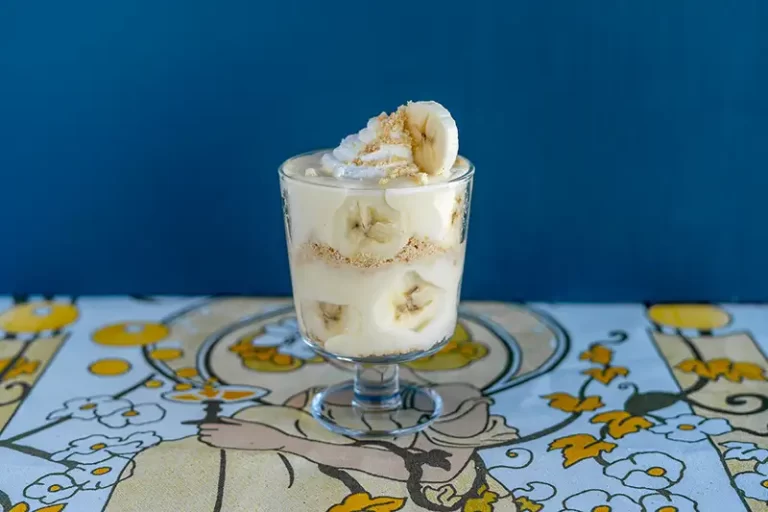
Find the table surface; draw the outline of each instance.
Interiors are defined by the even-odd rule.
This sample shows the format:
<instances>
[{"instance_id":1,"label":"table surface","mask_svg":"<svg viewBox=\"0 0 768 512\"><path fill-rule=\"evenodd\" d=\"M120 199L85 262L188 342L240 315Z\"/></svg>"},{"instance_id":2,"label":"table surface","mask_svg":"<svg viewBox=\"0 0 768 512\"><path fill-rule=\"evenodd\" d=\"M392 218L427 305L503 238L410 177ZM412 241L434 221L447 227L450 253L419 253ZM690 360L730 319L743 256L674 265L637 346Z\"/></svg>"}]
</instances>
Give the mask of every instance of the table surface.
<instances>
[{"instance_id":1,"label":"table surface","mask_svg":"<svg viewBox=\"0 0 768 512\"><path fill-rule=\"evenodd\" d=\"M768 511L768 387L764 346L768 337L768 307L755 305L583 305L464 303L453 340L436 355L403 366L403 377L437 387L447 406L442 420L419 435L373 442L357 441L324 431L305 410L316 388L349 378L349 370L318 358L299 341L290 301L252 298L115 298L17 297L0 299L0 490L1 512L180 511L493 511ZM224 418L201 436L199 424L205 415Z\"/></svg>"}]
</instances>

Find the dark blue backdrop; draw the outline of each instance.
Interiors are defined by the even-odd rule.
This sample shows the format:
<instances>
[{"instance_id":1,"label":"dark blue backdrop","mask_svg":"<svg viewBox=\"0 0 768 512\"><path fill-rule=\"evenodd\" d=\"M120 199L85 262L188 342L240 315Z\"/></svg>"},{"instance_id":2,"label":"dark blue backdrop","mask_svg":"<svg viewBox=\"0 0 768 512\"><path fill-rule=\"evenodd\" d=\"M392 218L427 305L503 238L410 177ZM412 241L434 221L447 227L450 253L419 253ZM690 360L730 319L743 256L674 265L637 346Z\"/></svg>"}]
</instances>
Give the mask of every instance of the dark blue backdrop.
<instances>
[{"instance_id":1,"label":"dark blue backdrop","mask_svg":"<svg viewBox=\"0 0 768 512\"><path fill-rule=\"evenodd\" d=\"M768 3L763 0L487 1L417 1L207 0L53 1L5 0L0 3L0 235L0 292L143 293L290 293L276 174L278 163L296 152L333 145L372 115L411 99L436 99L452 110L460 128L462 153L474 160L478 167L464 291L466 297L494 299L636 300L669 299L768 299L766 192L768 188Z\"/></svg>"}]
</instances>

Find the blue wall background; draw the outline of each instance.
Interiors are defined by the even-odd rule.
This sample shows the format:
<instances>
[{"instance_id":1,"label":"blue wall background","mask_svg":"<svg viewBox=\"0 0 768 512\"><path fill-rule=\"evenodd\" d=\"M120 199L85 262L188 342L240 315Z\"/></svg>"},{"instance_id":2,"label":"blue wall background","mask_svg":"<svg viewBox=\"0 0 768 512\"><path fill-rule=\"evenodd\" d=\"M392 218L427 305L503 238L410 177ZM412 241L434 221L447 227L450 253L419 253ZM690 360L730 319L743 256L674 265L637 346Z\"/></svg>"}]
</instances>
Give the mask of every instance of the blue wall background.
<instances>
[{"instance_id":1,"label":"blue wall background","mask_svg":"<svg viewBox=\"0 0 768 512\"><path fill-rule=\"evenodd\" d=\"M401 1L226 0L35 1L7 0L0 3L0 292L187 293L232 292L278 295L290 292L275 168L288 156L313 148L332 146L375 114L410 99L437 99L452 110L460 128L462 153L474 160L478 167L464 291L467 298L553 300L768 299L766 204L768 185L768 3L763 0L503 1L448 2L443 0Z\"/></svg>"}]
</instances>

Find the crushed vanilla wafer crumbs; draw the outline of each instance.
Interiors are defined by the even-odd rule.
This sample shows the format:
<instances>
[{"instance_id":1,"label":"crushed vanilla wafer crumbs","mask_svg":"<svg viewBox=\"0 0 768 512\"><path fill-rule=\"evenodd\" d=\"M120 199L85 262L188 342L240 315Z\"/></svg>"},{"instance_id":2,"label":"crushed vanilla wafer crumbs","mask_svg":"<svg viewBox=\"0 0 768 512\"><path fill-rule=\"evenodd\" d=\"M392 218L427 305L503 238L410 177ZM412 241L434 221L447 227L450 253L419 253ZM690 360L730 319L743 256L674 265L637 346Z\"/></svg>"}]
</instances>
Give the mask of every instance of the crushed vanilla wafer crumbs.
<instances>
[{"instance_id":1,"label":"crushed vanilla wafer crumbs","mask_svg":"<svg viewBox=\"0 0 768 512\"><path fill-rule=\"evenodd\" d=\"M408 263L431 256L446 253L448 250L432 242L411 237L403 248L392 258L383 259L364 253L351 258L344 256L335 249L328 245L315 242L305 244L298 250L298 259L306 261L319 259L329 264L340 266L344 265L367 269L387 266L398 263Z\"/></svg>"},{"instance_id":2,"label":"crushed vanilla wafer crumbs","mask_svg":"<svg viewBox=\"0 0 768 512\"><path fill-rule=\"evenodd\" d=\"M381 149L382 145L393 144L398 145L402 144L412 147L414 143L408 128L408 118L405 106L401 106L391 114L381 113L377 118L379 126L377 139L367 144L361 151L361 155L373 154ZM360 155L351 162L355 165L361 166L365 165L378 167L389 166L386 175L379 180L379 184L384 185L393 179L401 177L410 177L418 184L426 184L428 180L427 175L415 164L402 157L392 156L385 159L373 160L363 160Z\"/></svg>"}]
</instances>

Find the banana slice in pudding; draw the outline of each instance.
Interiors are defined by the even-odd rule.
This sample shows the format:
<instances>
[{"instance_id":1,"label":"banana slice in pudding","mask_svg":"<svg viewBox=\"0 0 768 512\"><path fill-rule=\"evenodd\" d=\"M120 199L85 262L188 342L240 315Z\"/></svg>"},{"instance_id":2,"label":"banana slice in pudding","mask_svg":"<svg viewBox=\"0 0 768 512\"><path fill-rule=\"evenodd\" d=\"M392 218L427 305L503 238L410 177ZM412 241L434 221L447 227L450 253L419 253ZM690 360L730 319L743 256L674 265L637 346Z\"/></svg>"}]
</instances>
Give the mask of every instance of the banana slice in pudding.
<instances>
[{"instance_id":1,"label":"banana slice in pudding","mask_svg":"<svg viewBox=\"0 0 768 512\"><path fill-rule=\"evenodd\" d=\"M304 300L299 303L300 312L299 317L306 333L315 340L323 342L330 338L344 334L353 334L359 332L361 323L359 312L350 306L311 300Z\"/></svg>"},{"instance_id":2,"label":"banana slice in pudding","mask_svg":"<svg viewBox=\"0 0 768 512\"><path fill-rule=\"evenodd\" d=\"M394 257L407 243L409 235L406 229L406 216L389 206L382 197L357 196L349 199L343 203L334 216L334 226L333 247L343 255L349 258L364 256L386 259Z\"/></svg>"},{"instance_id":3,"label":"banana slice in pudding","mask_svg":"<svg viewBox=\"0 0 768 512\"><path fill-rule=\"evenodd\" d=\"M434 243L445 246L453 245L453 237L450 236L453 228L453 215L458 195L456 190L451 188L436 189L426 193L416 188L406 189L392 188L385 191L385 197L388 205L409 219L408 227L412 235L419 239L430 240Z\"/></svg>"},{"instance_id":4,"label":"banana slice in pudding","mask_svg":"<svg viewBox=\"0 0 768 512\"><path fill-rule=\"evenodd\" d=\"M417 272L409 271L402 278L392 289L385 293L375 306L375 315L379 326L386 329L405 329L416 332L422 332L442 310L445 296L445 290L423 279Z\"/></svg>"}]
</instances>

